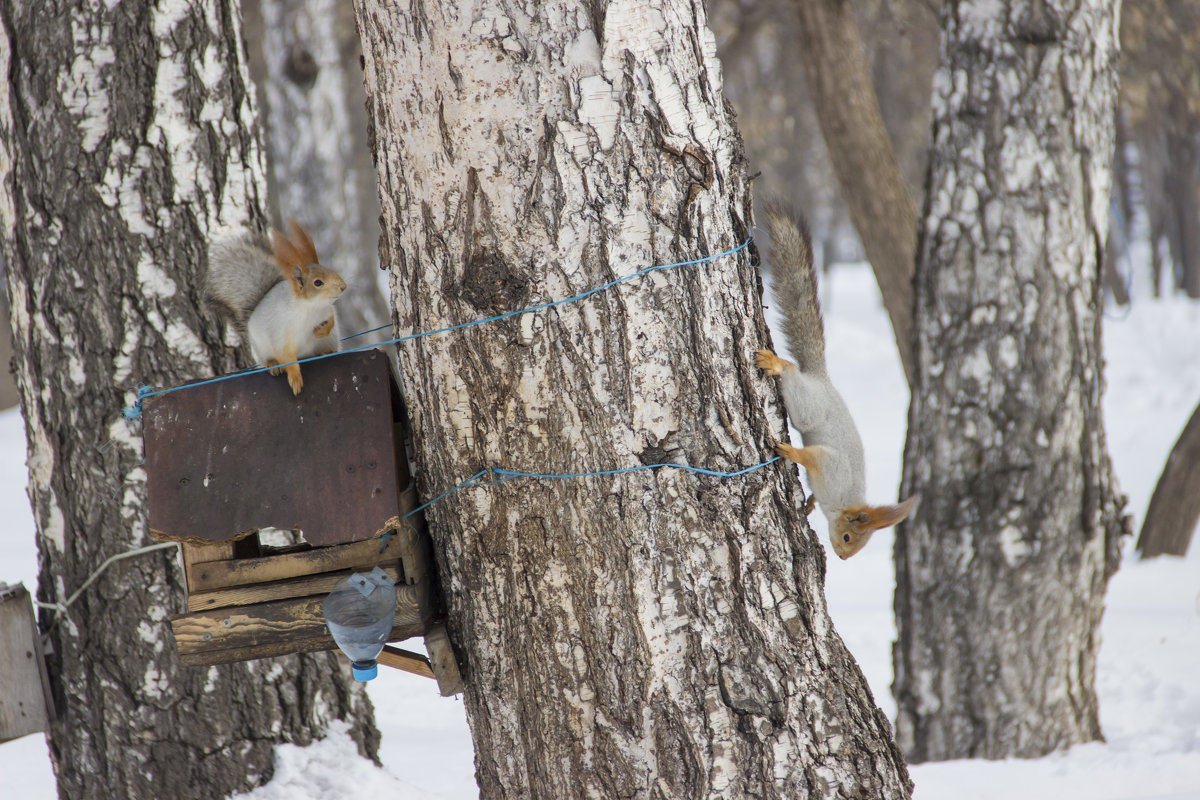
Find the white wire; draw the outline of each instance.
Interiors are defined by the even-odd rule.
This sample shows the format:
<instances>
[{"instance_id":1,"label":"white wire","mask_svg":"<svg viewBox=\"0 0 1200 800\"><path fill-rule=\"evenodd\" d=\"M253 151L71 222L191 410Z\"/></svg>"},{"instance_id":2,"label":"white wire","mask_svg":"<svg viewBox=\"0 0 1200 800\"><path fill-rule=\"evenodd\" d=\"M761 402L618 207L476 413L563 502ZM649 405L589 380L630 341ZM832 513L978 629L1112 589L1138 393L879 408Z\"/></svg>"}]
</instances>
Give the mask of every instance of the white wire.
<instances>
[{"instance_id":1,"label":"white wire","mask_svg":"<svg viewBox=\"0 0 1200 800\"><path fill-rule=\"evenodd\" d=\"M34 604L39 608L57 611L57 615L65 615L68 607L73 604L92 583L114 562L131 557L168 548L174 548L179 546L171 541L129 550L109 557L94 570L85 582L81 585L63 603L46 603L33 599Z\"/></svg>"}]
</instances>

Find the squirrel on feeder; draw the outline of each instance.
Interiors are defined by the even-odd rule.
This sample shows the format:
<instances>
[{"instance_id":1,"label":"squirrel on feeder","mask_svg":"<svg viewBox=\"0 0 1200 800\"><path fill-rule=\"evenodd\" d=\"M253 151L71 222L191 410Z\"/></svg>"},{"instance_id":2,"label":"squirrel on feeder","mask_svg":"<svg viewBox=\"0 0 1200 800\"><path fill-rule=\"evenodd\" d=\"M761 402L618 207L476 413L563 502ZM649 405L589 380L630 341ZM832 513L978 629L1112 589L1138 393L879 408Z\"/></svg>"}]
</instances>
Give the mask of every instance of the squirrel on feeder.
<instances>
[{"instance_id":1,"label":"squirrel on feeder","mask_svg":"<svg viewBox=\"0 0 1200 800\"><path fill-rule=\"evenodd\" d=\"M303 383L298 359L336 352L341 347L333 304L347 287L339 273L320 264L311 236L293 219L289 219L291 237L274 230L269 247L264 236L249 233L217 239L209 245L205 293L210 306L223 319L233 323L248 339L254 359L274 375L285 372L294 395L300 394Z\"/></svg>"},{"instance_id":2,"label":"squirrel on feeder","mask_svg":"<svg viewBox=\"0 0 1200 800\"><path fill-rule=\"evenodd\" d=\"M759 350L754 363L768 374L778 376L790 423L800 432L804 447L798 448L784 442L776 446L777 454L805 467L812 493L805 513L811 513L813 500L819 503L829 522L829 536L836 555L845 560L863 548L875 530L897 524L913 510L915 496L895 505L875 506L866 505L864 452L860 435L844 401L827 376L824 333L809 231L805 220L793 209L775 198L765 208L771 242L772 292L780 307L789 350L796 363L782 359L770 350Z\"/></svg>"}]
</instances>

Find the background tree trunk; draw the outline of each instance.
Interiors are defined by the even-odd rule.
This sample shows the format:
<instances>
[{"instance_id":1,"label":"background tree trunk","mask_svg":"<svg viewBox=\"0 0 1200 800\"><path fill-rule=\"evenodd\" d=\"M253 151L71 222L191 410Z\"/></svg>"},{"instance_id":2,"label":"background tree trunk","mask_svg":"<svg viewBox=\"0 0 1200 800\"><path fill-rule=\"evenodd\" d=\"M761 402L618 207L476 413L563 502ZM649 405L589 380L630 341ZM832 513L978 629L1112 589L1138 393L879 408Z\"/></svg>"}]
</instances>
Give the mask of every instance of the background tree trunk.
<instances>
[{"instance_id":1,"label":"background tree trunk","mask_svg":"<svg viewBox=\"0 0 1200 800\"><path fill-rule=\"evenodd\" d=\"M263 170L234 2L203 4L153 11L137 4L78 4L49 15L42 3L0 1L5 82L0 108L0 243L8 267L15 354L28 440L29 492L36 521L40 562L39 599L62 603L106 557L147 543L141 436L121 412L142 384L169 385L232 368L235 360L216 326L198 313L199 278L207 237L220 226L262 226ZM43 610L40 621L52 644L51 678L61 716L50 733L51 752L61 798L214 798L251 787L271 776L274 743L310 741L334 719L346 719L365 752L373 755L378 741L365 695L328 654L200 670L179 667L166 618L183 608L182 577L172 551L116 562L56 622Z\"/></svg>"},{"instance_id":2,"label":"background tree trunk","mask_svg":"<svg viewBox=\"0 0 1200 800\"><path fill-rule=\"evenodd\" d=\"M940 0L854 0L854 5L877 102L894 153L915 206L922 206L928 167L932 81L938 62Z\"/></svg>"},{"instance_id":3,"label":"background tree trunk","mask_svg":"<svg viewBox=\"0 0 1200 800\"><path fill-rule=\"evenodd\" d=\"M466 701L482 798L687 797L904 797L911 791L902 759L854 661L832 629L823 601L823 550L799 519L797 483L790 469L774 465L731 481L670 470L568 480L518 480L455 492L429 508L453 635L465 663ZM644 267L721 252L740 243L749 233L742 152L723 99L714 43L700 3L541 3L529 17L492 0L463 11L452 4L398 4L359 0L384 212L383 262L391 267L400 332L429 330L565 297ZM424 495L432 498L487 465L556 474L665 462L733 470L764 461L785 428L775 388L751 367L753 350L767 343L757 278L742 254L642 278L575 304L406 344L401 355Z\"/></svg>"},{"instance_id":4,"label":"background tree trunk","mask_svg":"<svg viewBox=\"0 0 1200 800\"><path fill-rule=\"evenodd\" d=\"M1115 91L1115 1L1022 3L948 1L943 16L943 63L935 80L933 153L917 284L918 379L914 391L901 494L920 493L918 511L897 531L895 607L899 636L894 653L898 740L912 762L965 757L1029 757L1101 737L1093 679L1106 583L1119 563L1119 539L1127 526L1111 474L1101 415L1101 262L1107 228Z\"/></svg>"},{"instance_id":5,"label":"background tree trunk","mask_svg":"<svg viewBox=\"0 0 1200 800\"><path fill-rule=\"evenodd\" d=\"M0 410L5 410L16 406L20 401L15 379L12 369L13 346L12 342L10 321L11 317L7 294L0 301Z\"/></svg>"},{"instance_id":6,"label":"background tree trunk","mask_svg":"<svg viewBox=\"0 0 1200 800\"><path fill-rule=\"evenodd\" d=\"M1185 556L1200 519L1200 406L1197 406L1172 449L1150 501L1137 542L1136 548L1144 558L1167 554Z\"/></svg>"},{"instance_id":7,"label":"background tree trunk","mask_svg":"<svg viewBox=\"0 0 1200 800\"><path fill-rule=\"evenodd\" d=\"M790 197L805 214L813 228L815 257L822 266L837 258L861 258L853 228L843 204L809 94L797 38L798 15L794 0L757 0L751 4L735 0L708 0L705 5L710 26L717 37L723 77L723 95L736 108L738 126L743 138L756 198L773 195Z\"/></svg>"},{"instance_id":8,"label":"background tree trunk","mask_svg":"<svg viewBox=\"0 0 1200 800\"><path fill-rule=\"evenodd\" d=\"M1168 289L1183 289L1192 297L1200 297L1200 135L1200 94L1196 90L1200 74L1200 5L1174 0L1143 0L1121 3L1121 86L1120 107L1129 140L1137 144L1136 179L1140 208L1146 211L1156 297L1162 289L1161 275L1165 254L1174 269Z\"/></svg>"},{"instance_id":9,"label":"background tree trunk","mask_svg":"<svg viewBox=\"0 0 1200 800\"><path fill-rule=\"evenodd\" d=\"M915 372L912 347L913 276L918 224L916 208L888 137L864 53L853 6L849 0L798 0L796 4L800 17L798 50L802 55L810 91L827 148L845 200L878 283L892 325L906 378L911 387Z\"/></svg>"},{"instance_id":10,"label":"background tree trunk","mask_svg":"<svg viewBox=\"0 0 1200 800\"><path fill-rule=\"evenodd\" d=\"M299 219L311 234L322 262L338 271L347 280L347 289L337 306L340 328L345 336L385 324L391 314L380 288L378 255L379 209L377 182L367 142L367 124L359 45L352 4L338 0L245 0L251 72L257 86L266 124L272 213L276 226L289 216Z\"/></svg>"}]
</instances>

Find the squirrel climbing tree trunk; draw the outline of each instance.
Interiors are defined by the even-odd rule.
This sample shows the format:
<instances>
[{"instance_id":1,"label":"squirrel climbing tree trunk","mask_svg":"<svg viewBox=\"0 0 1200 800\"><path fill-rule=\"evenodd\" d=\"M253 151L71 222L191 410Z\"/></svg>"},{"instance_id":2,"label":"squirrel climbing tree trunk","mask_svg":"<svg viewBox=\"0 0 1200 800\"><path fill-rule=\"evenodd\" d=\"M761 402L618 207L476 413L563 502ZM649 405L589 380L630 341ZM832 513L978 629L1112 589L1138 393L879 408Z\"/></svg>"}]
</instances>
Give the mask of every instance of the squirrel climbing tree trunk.
<instances>
[{"instance_id":1,"label":"squirrel climbing tree trunk","mask_svg":"<svg viewBox=\"0 0 1200 800\"><path fill-rule=\"evenodd\" d=\"M65 603L107 557L150 543L146 526L142 442L138 426L121 415L141 385L168 386L237 366L217 326L197 309L206 238L221 226L262 226L265 183L254 108L246 76L236 2L170 5L72 3L49 15L40 1L0 0L0 59L6 80L0 92L0 236L12 306L15 363L28 441L29 493L37 526L40 572L38 600ZM369 756L378 746L368 700L330 653L203 669L179 666L166 617L185 608L176 554L168 549L115 562L58 617L43 609L39 622L52 647L49 671L59 717L48 736L60 798L221 798L270 778L276 742L309 742L341 718Z\"/></svg>"},{"instance_id":2,"label":"squirrel climbing tree trunk","mask_svg":"<svg viewBox=\"0 0 1200 800\"><path fill-rule=\"evenodd\" d=\"M914 516L897 530L895 610L899 635L894 651L897 737L911 761L977 757L1031 757L1101 737L1094 679L1106 585L1119 563L1121 536L1129 531L1107 453L1100 400L1103 387L1100 330L1103 293L1100 273L1107 227L1116 88L1116 1L1019 3L947 0L943 15L942 63L935 84L931 168L916 284L917 376L910 413L902 492L922 497Z\"/></svg>"},{"instance_id":3,"label":"squirrel climbing tree trunk","mask_svg":"<svg viewBox=\"0 0 1200 800\"><path fill-rule=\"evenodd\" d=\"M520 478L453 491L427 508L454 640L462 661L481 798L691 798L908 797L911 785L883 715L828 617L823 598L824 551L802 519L798 482L791 468L779 463L729 480L672 469L561 479ZM357 0L384 215L383 262L391 268L399 334L442 328L569 297L647 267L717 254L740 245L751 232L741 142L721 94L721 73L700 2L541 3L515 14L499 0L462 6ZM757 277L746 252L647 275L573 303L406 343L399 352L415 439L419 487L429 500L486 467L542 473L585 473L663 463L730 471L765 462L786 429L775 386L752 366L753 352L768 343Z\"/></svg>"}]
</instances>

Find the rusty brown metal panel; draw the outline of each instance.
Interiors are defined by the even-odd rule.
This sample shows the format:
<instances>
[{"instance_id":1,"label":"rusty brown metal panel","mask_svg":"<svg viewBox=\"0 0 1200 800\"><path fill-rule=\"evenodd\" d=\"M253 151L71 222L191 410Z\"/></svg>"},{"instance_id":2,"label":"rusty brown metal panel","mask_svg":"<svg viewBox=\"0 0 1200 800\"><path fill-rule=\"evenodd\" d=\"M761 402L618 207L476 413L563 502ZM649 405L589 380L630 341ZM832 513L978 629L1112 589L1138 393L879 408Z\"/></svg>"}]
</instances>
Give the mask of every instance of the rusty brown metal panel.
<instances>
[{"instance_id":1,"label":"rusty brown metal panel","mask_svg":"<svg viewBox=\"0 0 1200 800\"><path fill-rule=\"evenodd\" d=\"M303 393L294 398L285 378L261 372L207 385L187 387L146 401L144 421L150 528L155 536L162 539L223 542L265 527L302 530L306 541L317 546L364 540L393 525L400 512L400 496L410 483L402 441L396 441L399 413L388 356L379 350L343 354L303 365Z\"/></svg>"}]
</instances>

